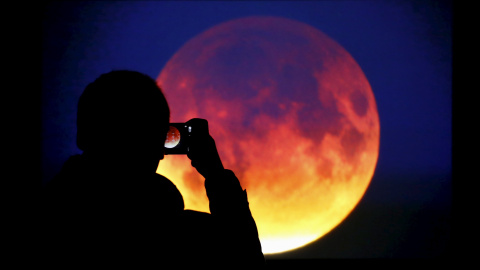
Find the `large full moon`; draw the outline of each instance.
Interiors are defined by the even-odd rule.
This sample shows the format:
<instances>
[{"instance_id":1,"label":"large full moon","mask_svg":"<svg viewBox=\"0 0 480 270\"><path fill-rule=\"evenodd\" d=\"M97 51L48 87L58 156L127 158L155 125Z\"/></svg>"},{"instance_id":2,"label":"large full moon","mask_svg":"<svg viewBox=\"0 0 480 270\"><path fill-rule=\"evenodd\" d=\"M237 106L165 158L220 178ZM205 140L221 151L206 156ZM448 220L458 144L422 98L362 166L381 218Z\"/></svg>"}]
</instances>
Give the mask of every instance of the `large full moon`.
<instances>
[{"instance_id":1,"label":"large full moon","mask_svg":"<svg viewBox=\"0 0 480 270\"><path fill-rule=\"evenodd\" d=\"M163 90L170 105L172 122L184 122L195 117L208 119L211 134L215 140L225 168L233 170L248 193L251 211L256 222L264 254L278 253L303 246L322 237L343 221L360 201L370 183L376 166L379 150L379 119L375 99L367 78L352 56L339 44L317 29L304 23L284 18L259 16L237 19L216 25L191 39L172 56L159 75L157 82ZM171 179L183 195L186 208L205 212L209 211L203 178L191 166L187 156L168 156L160 162L157 172Z\"/></svg>"}]
</instances>

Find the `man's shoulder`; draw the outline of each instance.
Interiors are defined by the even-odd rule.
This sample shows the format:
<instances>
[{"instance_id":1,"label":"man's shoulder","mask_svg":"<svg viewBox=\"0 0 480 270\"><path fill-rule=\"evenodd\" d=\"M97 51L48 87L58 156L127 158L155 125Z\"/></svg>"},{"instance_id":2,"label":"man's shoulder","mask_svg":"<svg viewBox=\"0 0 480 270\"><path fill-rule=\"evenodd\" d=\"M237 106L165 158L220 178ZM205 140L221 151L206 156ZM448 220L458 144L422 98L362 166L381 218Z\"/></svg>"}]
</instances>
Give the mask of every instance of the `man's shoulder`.
<instances>
[{"instance_id":1,"label":"man's shoulder","mask_svg":"<svg viewBox=\"0 0 480 270\"><path fill-rule=\"evenodd\" d=\"M160 188L164 189L171 192L176 192L180 193L178 189L174 183L171 180L164 176L159 174L153 174L149 180L148 183L157 187Z\"/></svg>"},{"instance_id":2,"label":"man's shoulder","mask_svg":"<svg viewBox=\"0 0 480 270\"><path fill-rule=\"evenodd\" d=\"M149 193L154 193L153 195L173 207L178 210L184 210L184 204L183 197L178 189L172 181L164 176L159 174L153 174L149 180L148 183L149 186L144 187L144 190L148 190Z\"/></svg>"}]
</instances>

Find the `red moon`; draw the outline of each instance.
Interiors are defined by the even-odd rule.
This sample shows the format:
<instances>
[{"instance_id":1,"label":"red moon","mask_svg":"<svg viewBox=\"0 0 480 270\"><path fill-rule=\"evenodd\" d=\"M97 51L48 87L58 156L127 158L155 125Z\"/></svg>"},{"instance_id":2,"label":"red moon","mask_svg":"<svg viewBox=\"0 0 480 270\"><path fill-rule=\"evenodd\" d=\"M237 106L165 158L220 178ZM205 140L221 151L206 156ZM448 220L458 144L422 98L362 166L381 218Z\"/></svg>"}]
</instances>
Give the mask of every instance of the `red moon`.
<instances>
[{"instance_id":1,"label":"red moon","mask_svg":"<svg viewBox=\"0 0 480 270\"><path fill-rule=\"evenodd\" d=\"M180 133L178 129L173 126L170 126L167 135L165 143L165 147L168 148L173 148L173 147L177 146L180 141Z\"/></svg>"},{"instance_id":2,"label":"red moon","mask_svg":"<svg viewBox=\"0 0 480 270\"><path fill-rule=\"evenodd\" d=\"M180 48L167 63L157 78L157 82L164 92L171 108L171 122L184 122L195 117L207 119L211 135L215 140L225 168L233 170L248 193L251 211L257 224L263 252L269 254L282 252L303 246L322 237L343 221L360 201L369 185L376 166L379 150L380 125L375 99L369 83L361 68L344 48L321 31L304 23L284 18L259 16L236 19L219 24L197 35ZM183 195L186 208L208 212L208 200L205 193L203 179L191 166L187 156L168 156L160 162L157 172L171 179Z\"/></svg>"}]
</instances>

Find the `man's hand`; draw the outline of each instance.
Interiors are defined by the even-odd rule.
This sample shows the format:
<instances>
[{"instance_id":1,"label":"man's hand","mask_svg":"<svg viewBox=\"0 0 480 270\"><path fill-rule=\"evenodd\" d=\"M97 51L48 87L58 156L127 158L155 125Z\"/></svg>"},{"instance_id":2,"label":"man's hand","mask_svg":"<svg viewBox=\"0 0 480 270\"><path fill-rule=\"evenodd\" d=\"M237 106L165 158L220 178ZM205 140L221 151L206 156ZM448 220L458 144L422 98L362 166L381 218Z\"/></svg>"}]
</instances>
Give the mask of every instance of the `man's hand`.
<instances>
[{"instance_id":1,"label":"man's hand","mask_svg":"<svg viewBox=\"0 0 480 270\"><path fill-rule=\"evenodd\" d=\"M192 166L196 168L199 173L206 178L208 178L216 174L223 172L224 168L218 153L214 139L210 135L208 131L208 122L204 119L194 118L185 123L192 126L192 132L189 141L189 149L187 155L192 162Z\"/></svg>"}]
</instances>

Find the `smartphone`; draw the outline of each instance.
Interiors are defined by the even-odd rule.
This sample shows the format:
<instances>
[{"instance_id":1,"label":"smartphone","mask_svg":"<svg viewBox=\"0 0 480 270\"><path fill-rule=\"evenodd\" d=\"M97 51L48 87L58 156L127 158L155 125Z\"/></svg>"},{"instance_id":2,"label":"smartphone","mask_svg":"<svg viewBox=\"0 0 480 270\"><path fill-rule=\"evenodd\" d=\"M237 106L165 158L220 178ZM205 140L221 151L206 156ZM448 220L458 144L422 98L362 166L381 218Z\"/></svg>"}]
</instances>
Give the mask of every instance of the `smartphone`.
<instances>
[{"instance_id":1,"label":"smartphone","mask_svg":"<svg viewBox=\"0 0 480 270\"><path fill-rule=\"evenodd\" d=\"M170 123L169 132L168 130L164 148L165 149L164 153L167 155L178 154L187 154L188 150L188 142L192 132L192 126L188 124L184 123Z\"/></svg>"}]
</instances>

